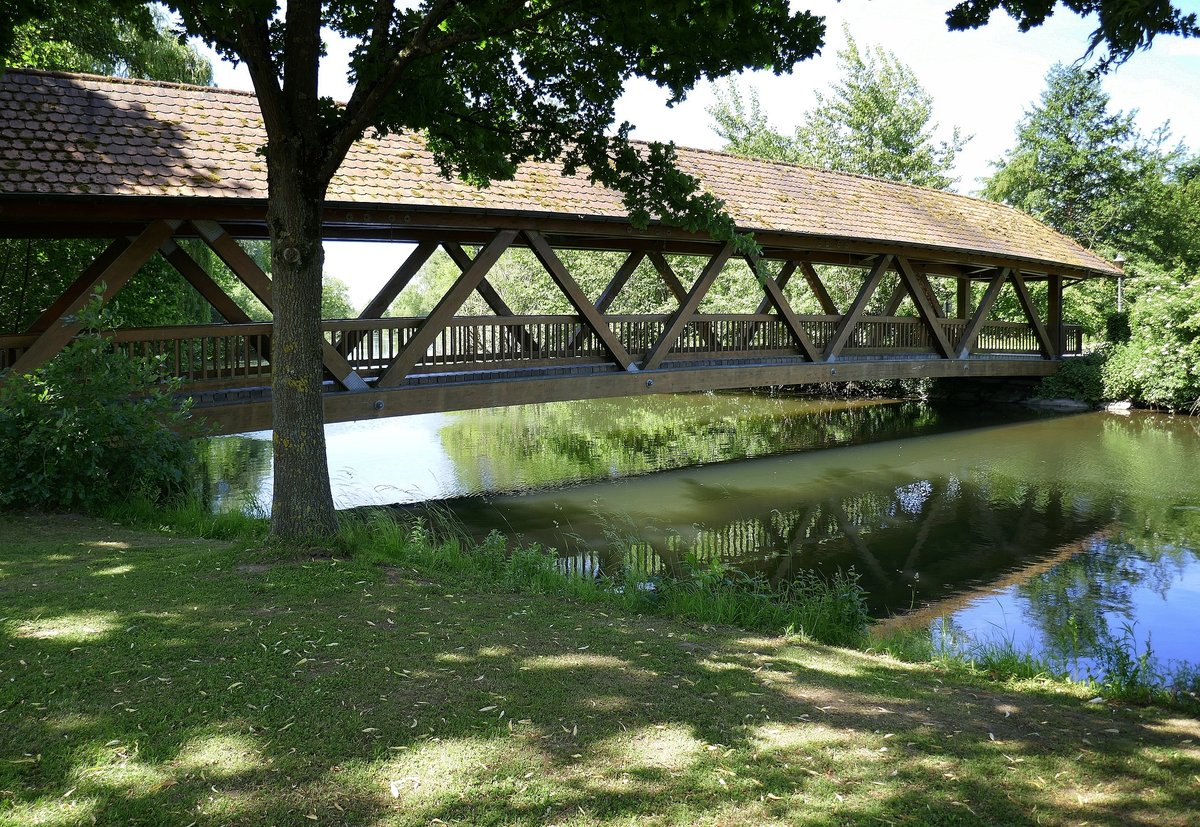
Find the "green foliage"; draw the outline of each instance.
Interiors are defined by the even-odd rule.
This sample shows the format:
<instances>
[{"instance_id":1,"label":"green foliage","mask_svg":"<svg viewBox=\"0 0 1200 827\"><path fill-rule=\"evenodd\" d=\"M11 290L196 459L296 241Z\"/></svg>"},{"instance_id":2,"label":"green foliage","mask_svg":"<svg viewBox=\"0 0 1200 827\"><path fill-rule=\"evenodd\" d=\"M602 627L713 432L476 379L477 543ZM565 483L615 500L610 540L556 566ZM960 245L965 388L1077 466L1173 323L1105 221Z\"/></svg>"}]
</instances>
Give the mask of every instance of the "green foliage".
<instances>
[{"instance_id":1,"label":"green foliage","mask_svg":"<svg viewBox=\"0 0 1200 827\"><path fill-rule=\"evenodd\" d=\"M173 398L174 385L163 380L157 364L116 352L100 330L103 320L97 302L83 317L88 328L48 364L27 376L9 376L0 391L0 507L96 510L136 495L157 503L184 492L194 452L190 440L179 432L187 423L187 412Z\"/></svg>"},{"instance_id":2,"label":"green foliage","mask_svg":"<svg viewBox=\"0 0 1200 827\"><path fill-rule=\"evenodd\" d=\"M1090 39L1087 57L1102 50L1097 69L1103 71L1121 64L1139 50L1148 49L1158 34L1171 34L1187 37L1200 36L1196 12L1184 12L1169 2L1130 3L1125 0L1062 0L1064 6L1082 16L1095 15L1097 26ZM1020 31L1025 32L1042 25L1053 13L1059 0L962 0L946 15L950 30L974 29L986 25L994 12L1001 9L1018 22Z\"/></svg>"},{"instance_id":3,"label":"green foliage","mask_svg":"<svg viewBox=\"0 0 1200 827\"><path fill-rule=\"evenodd\" d=\"M1181 151L1165 149L1167 134L1165 128L1146 138L1136 127L1133 113L1109 112L1109 96L1102 90L1099 78L1077 67L1058 64L1049 71L1039 105L1027 111L1017 127L1017 143L996 166L996 171L986 182L984 196L1019 207L1087 247L1155 260L1161 257L1162 241L1156 238L1158 229L1167 232L1168 216L1161 215L1165 183L1181 159Z\"/></svg>"},{"instance_id":4,"label":"green foliage","mask_svg":"<svg viewBox=\"0 0 1200 827\"><path fill-rule=\"evenodd\" d=\"M327 276L323 279L322 290L322 319L341 319L354 318L356 313L350 301L347 284L339 279Z\"/></svg>"},{"instance_id":5,"label":"green foliage","mask_svg":"<svg viewBox=\"0 0 1200 827\"><path fill-rule=\"evenodd\" d=\"M143 78L201 85L212 84L212 65L170 30L165 12L159 7L137 2L119 3L110 6L82 4L83 9L72 9L66 4L54 3L48 13L14 27L6 64L14 68L30 68ZM5 56L0 47L0 59Z\"/></svg>"},{"instance_id":6,"label":"green foliage","mask_svg":"<svg viewBox=\"0 0 1200 827\"><path fill-rule=\"evenodd\" d=\"M455 527L419 519L406 520L384 509L343 516L339 546L357 556L453 573L467 581L524 592L560 594L610 603L630 610L732 625L773 634L794 634L808 640L849 647L863 642L869 620L863 591L854 572L840 572L827 579L814 573L803 575L787 586L773 587L762 578L743 574L719 562L701 563L694 556L680 577L645 578L630 570L617 579L584 577L560 570L556 552L534 545L509 549L503 534L492 532L480 543L467 542Z\"/></svg>"},{"instance_id":7,"label":"green foliage","mask_svg":"<svg viewBox=\"0 0 1200 827\"><path fill-rule=\"evenodd\" d=\"M1147 137L1136 129L1133 113L1111 112L1099 78L1078 68L1058 65L1051 69L1039 104L1030 109L1017 127L1017 145L996 166L996 173L986 182L985 195L1023 209L1084 245L1129 259L1124 294L1131 307L1127 324L1114 314L1118 287L1113 279L1094 279L1074 286L1064 294L1064 317L1083 326L1087 334L1117 344L1104 368L1105 395L1176 409L1187 407L1200 396L1188 358L1193 355L1186 334L1195 297L1191 283L1200 263L1200 159L1187 157L1182 147L1168 147L1165 126ZM1008 318L1017 310L1011 295L997 302L996 316Z\"/></svg>"},{"instance_id":8,"label":"green foliage","mask_svg":"<svg viewBox=\"0 0 1200 827\"><path fill-rule=\"evenodd\" d=\"M936 124L932 120L933 101L910 68L882 46L862 51L847 30L847 47L837 53L843 77L826 93L817 92L816 106L802 117L793 137L776 132L769 124L756 93L752 92L748 103L743 101L737 88L731 84L717 92L717 104L708 110L729 151L744 155L793 162L943 189L950 187L956 179L950 175L957 154L967 141L955 127L949 141L935 141Z\"/></svg>"},{"instance_id":9,"label":"green foliage","mask_svg":"<svg viewBox=\"0 0 1200 827\"><path fill-rule=\"evenodd\" d=\"M92 261L104 248L104 243L87 240L0 239L0 331L18 331L26 329ZM195 290L162 258L150 260L116 297L108 324L118 327L140 327L166 325L208 323L213 319L211 309Z\"/></svg>"},{"instance_id":10,"label":"green foliage","mask_svg":"<svg viewBox=\"0 0 1200 827\"><path fill-rule=\"evenodd\" d=\"M1112 311L1105 316L1105 341L1114 344L1122 344L1128 341L1132 334L1128 310Z\"/></svg>"},{"instance_id":11,"label":"green foliage","mask_svg":"<svg viewBox=\"0 0 1200 827\"><path fill-rule=\"evenodd\" d=\"M1139 649L1133 626L1128 624L1123 627L1122 636L1116 640L1110 635L1098 652L1100 667L1099 674L1089 676L1099 687L1104 697L1115 700L1141 704L1152 703L1161 690L1161 676L1149 637L1144 647Z\"/></svg>"},{"instance_id":12,"label":"green foliage","mask_svg":"<svg viewBox=\"0 0 1200 827\"><path fill-rule=\"evenodd\" d=\"M1108 352L1106 348L1101 348L1082 356L1064 360L1058 371L1042 380L1038 387L1036 395L1041 398L1056 399L1075 399L1095 405L1105 398L1103 372Z\"/></svg>"},{"instance_id":13,"label":"green foliage","mask_svg":"<svg viewBox=\"0 0 1200 827\"><path fill-rule=\"evenodd\" d=\"M1195 410L1200 404L1200 277L1182 278L1155 277L1146 279L1140 296L1130 311L1131 336L1126 343L1116 346L1104 370L1105 391L1110 398L1127 399L1143 404L1175 411Z\"/></svg>"}]
</instances>

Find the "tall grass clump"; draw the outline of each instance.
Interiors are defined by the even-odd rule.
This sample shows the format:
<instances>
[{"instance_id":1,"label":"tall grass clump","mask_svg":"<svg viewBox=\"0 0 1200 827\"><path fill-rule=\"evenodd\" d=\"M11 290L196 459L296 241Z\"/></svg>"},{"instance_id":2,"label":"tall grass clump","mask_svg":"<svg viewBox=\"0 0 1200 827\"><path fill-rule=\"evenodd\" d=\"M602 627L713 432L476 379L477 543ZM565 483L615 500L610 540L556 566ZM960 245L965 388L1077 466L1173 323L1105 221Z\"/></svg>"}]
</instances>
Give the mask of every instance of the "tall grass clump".
<instances>
[{"instance_id":1,"label":"tall grass clump","mask_svg":"<svg viewBox=\"0 0 1200 827\"><path fill-rule=\"evenodd\" d=\"M903 662L916 663L931 663L945 670L986 676L991 679L1038 680L1061 680L1067 677L1066 670L1047 660L1039 658L1019 648L1011 638L975 640L942 617L936 635L931 627L893 630L872 636L868 651L885 654Z\"/></svg>"},{"instance_id":2,"label":"tall grass clump","mask_svg":"<svg viewBox=\"0 0 1200 827\"><path fill-rule=\"evenodd\" d=\"M813 571L803 571L790 582L772 586L765 578L744 573L716 560L702 563L692 554L685 559L683 576L656 580L654 592L646 592L660 611L668 615L700 621L727 624L757 631L795 635L814 642L840 646L858 646L864 642L869 621L864 592L854 572L838 572L828 579Z\"/></svg>"},{"instance_id":3,"label":"tall grass clump","mask_svg":"<svg viewBox=\"0 0 1200 827\"><path fill-rule=\"evenodd\" d=\"M200 496L193 494L165 504L142 497L134 497L127 501L107 505L102 512L103 516L114 521L155 530L170 530L201 538L261 543L266 540L269 526L264 509L252 509L245 511L213 512Z\"/></svg>"},{"instance_id":4,"label":"tall grass clump","mask_svg":"<svg viewBox=\"0 0 1200 827\"><path fill-rule=\"evenodd\" d=\"M851 647L863 643L869 621L863 591L854 572L840 573L828 579L813 573L776 588L762 578L745 575L719 562L702 564L691 556L679 577L646 577L630 570L619 577L594 577L568 573L559 568L555 551L534 545L510 548L505 537L494 530L481 542L471 542L448 513L405 517L382 508L344 516L338 546L349 554L379 562L450 574L478 585L603 602L628 610L730 625L775 634L793 634L815 642Z\"/></svg>"}]
</instances>

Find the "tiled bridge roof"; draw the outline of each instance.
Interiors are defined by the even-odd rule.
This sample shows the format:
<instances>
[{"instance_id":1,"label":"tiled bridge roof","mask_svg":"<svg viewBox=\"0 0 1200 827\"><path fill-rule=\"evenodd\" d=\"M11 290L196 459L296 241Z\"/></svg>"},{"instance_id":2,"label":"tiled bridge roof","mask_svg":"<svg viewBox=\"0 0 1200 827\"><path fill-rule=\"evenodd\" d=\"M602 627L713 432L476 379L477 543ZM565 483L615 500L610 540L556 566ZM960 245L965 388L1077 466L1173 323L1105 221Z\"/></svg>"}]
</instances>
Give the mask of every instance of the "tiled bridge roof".
<instances>
[{"instance_id":1,"label":"tiled bridge roof","mask_svg":"<svg viewBox=\"0 0 1200 827\"><path fill-rule=\"evenodd\" d=\"M244 92L155 82L10 69L0 80L0 201L14 202L25 197L106 196L260 200L267 195L266 161L255 153L266 139L255 96ZM1027 215L1005 205L941 191L789 164L748 159L719 152L679 149L679 166L725 203L740 229L810 237L855 240L978 254L1104 274L1120 272L1113 265ZM527 163L513 181L499 182L484 190L442 177L418 135L405 134L360 141L349 154L328 191L334 203L511 211L616 220L627 216L619 195L578 178L565 178L553 163Z\"/></svg>"}]
</instances>

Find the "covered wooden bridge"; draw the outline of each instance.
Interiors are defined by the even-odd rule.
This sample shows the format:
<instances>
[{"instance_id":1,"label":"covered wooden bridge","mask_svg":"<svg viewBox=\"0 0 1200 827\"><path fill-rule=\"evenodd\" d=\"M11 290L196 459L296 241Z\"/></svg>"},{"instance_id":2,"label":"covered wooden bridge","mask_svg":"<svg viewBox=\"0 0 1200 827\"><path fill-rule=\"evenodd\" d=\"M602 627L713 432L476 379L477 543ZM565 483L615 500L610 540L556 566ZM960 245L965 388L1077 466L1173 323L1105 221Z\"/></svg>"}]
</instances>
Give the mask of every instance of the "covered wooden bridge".
<instances>
[{"instance_id":1,"label":"covered wooden bridge","mask_svg":"<svg viewBox=\"0 0 1200 827\"><path fill-rule=\"evenodd\" d=\"M1082 347L1080 329L1062 323L1063 282L1120 273L1117 267L1039 223L1005 206L940 191L706 151L679 150L679 165L725 202L740 229L753 232L763 251L755 313L699 313L706 294L724 270L760 264L737 260L730 245L663 225L633 228L617 194L561 174L552 164L527 164L514 180L482 190L443 177L418 137L394 136L357 144L331 186L323 226L327 240L397 241L397 270L357 318L325 322L326 419L332 421L541 401L724 388L912 377L1044 376ZM0 77L0 238L101 238L112 242L26 330L0 331L0 367L27 372L55 355L78 331L75 315L98 285L111 299L152 256L162 256L213 306L218 324L119 330L114 341L133 352L163 355L168 370L183 378L200 411L226 432L270 427L271 323L256 323L176 241L199 238L270 309L271 281L237 240L266 238L266 169L256 150L265 142L256 100L250 93L151 82L16 70ZM493 266L512 248L529 249L575 312L569 314L515 315L488 276ZM427 317L384 317L386 310L440 247L462 271ZM679 307L666 314L614 315L609 310L638 268L651 268L675 296ZM558 254L564 250L618 251L622 261L598 296L587 296ZM832 266L859 273L858 293L838 307L822 279ZM1013 291L1024 320L996 321L990 315L1004 290ZM679 256L699 257L704 264L690 285L680 279ZM481 295L491 313L467 317L459 312L472 293ZM1035 302L1029 282L1046 282L1045 298ZM797 313L800 297L820 313Z\"/></svg>"}]
</instances>

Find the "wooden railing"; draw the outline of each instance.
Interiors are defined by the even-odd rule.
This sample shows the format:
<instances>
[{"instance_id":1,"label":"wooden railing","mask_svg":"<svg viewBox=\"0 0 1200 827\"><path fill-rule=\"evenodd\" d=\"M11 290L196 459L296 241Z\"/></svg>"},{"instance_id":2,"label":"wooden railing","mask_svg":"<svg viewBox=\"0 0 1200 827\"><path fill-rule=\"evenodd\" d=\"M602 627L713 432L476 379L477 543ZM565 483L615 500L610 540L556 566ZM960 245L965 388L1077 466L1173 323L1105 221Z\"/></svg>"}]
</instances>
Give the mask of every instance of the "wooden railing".
<instances>
[{"instance_id":1,"label":"wooden railing","mask_svg":"<svg viewBox=\"0 0 1200 827\"><path fill-rule=\"evenodd\" d=\"M598 337L572 315L459 317L452 320L417 362L413 373L447 373L500 368L561 366L608 362L610 358ZM128 353L160 358L167 373L199 385L251 385L269 382L272 324L256 323L117 330L112 336L115 345ZM799 352L791 334L779 316L767 314L696 315L683 330L667 358L667 363L734 358L797 356ZM423 321L417 317L361 320L337 320L324 322L325 339L364 377L379 376L403 350ZM857 326L838 358L845 360L860 357L935 353L929 331L919 319L910 317L865 317ZM1039 355L1039 341L1030 324L991 321L983 326L971 351L976 355ZM610 330L636 360L653 350L670 319L667 315L605 315ZM841 316L800 316L800 322L818 351L834 336ZM34 334L0 335L0 370L11 365L36 338ZM1076 326L1065 326L1065 354L1082 353L1082 330ZM952 319L940 322L952 346L960 339L966 322Z\"/></svg>"}]
</instances>

